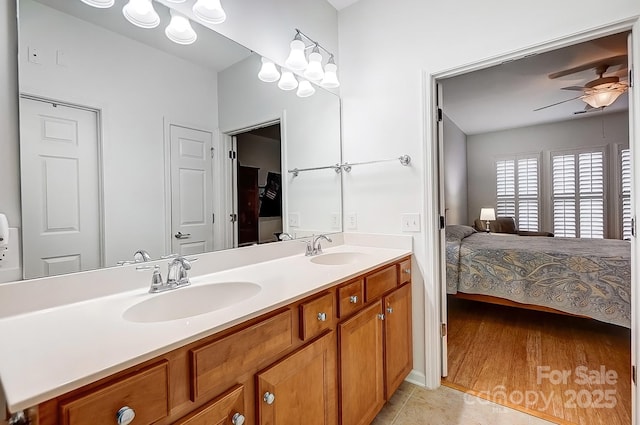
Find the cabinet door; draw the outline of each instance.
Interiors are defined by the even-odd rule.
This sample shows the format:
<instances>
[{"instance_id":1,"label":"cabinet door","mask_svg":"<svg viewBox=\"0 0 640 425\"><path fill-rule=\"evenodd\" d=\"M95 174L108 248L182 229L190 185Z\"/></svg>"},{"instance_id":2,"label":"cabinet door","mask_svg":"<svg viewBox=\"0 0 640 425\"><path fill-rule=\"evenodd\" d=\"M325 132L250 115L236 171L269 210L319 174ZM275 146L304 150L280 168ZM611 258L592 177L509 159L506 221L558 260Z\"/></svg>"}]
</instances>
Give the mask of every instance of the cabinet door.
<instances>
[{"instance_id":1,"label":"cabinet door","mask_svg":"<svg viewBox=\"0 0 640 425\"><path fill-rule=\"evenodd\" d=\"M369 425L384 403L383 346L383 325L382 304L378 301L339 325L340 367L341 425Z\"/></svg>"},{"instance_id":2,"label":"cabinet door","mask_svg":"<svg viewBox=\"0 0 640 425\"><path fill-rule=\"evenodd\" d=\"M385 308L385 319L384 323L385 335L385 363L386 385L385 398L388 400L412 369L412 335L411 288L410 284L407 284L385 297L383 301Z\"/></svg>"},{"instance_id":3,"label":"cabinet door","mask_svg":"<svg viewBox=\"0 0 640 425\"><path fill-rule=\"evenodd\" d=\"M335 333L331 331L257 374L258 413L258 425L337 425L336 360L336 348Z\"/></svg>"}]
</instances>

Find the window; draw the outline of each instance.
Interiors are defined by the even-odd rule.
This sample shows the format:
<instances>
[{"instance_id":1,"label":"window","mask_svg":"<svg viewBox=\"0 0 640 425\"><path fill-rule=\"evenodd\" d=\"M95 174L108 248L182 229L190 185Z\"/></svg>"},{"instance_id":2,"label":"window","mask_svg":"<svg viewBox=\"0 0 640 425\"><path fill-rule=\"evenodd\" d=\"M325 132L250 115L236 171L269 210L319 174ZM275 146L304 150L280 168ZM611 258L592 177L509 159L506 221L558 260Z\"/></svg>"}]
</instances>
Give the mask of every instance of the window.
<instances>
[{"instance_id":1,"label":"window","mask_svg":"<svg viewBox=\"0 0 640 425\"><path fill-rule=\"evenodd\" d=\"M604 151L601 149L593 151L583 151L572 153L552 153L552 174L553 216L554 232L557 236L591 238L604 238Z\"/></svg>"},{"instance_id":2,"label":"window","mask_svg":"<svg viewBox=\"0 0 640 425\"><path fill-rule=\"evenodd\" d=\"M631 240L631 202L630 198L631 192L631 156L629 148L620 150L621 189L620 193L621 197L622 227L622 239Z\"/></svg>"},{"instance_id":3,"label":"window","mask_svg":"<svg viewBox=\"0 0 640 425\"><path fill-rule=\"evenodd\" d=\"M539 182L538 156L522 156L506 159L496 160L496 192L497 196L496 209L496 217L514 217L517 221L519 230L537 231L539 226Z\"/></svg>"}]
</instances>

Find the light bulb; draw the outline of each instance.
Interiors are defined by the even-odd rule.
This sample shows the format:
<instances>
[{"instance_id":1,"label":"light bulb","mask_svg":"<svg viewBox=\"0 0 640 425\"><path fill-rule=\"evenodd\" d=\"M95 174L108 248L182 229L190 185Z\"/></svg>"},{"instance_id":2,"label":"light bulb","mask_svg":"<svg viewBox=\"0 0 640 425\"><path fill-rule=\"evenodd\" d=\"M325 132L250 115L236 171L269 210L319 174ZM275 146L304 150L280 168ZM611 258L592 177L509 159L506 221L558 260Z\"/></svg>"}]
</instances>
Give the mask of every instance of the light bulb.
<instances>
[{"instance_id":1,"label":"light bulb","mask_svg":"<svg viewBox=\"0 0 640 425\"><path fill-rule=\"evenodd\" d=\"M274 82L280 80L280 74L277 69L274 62L266 58L262 57L261 62L262 60L262 65L258 75L258 77L261 81L268 82Z\"/></svg>"},{"instance_id":2,"label":"light bulb","mask_svg":"<svg viewBox=\"0 0 640 425\"><path fill-rule=\"evenodd\" d=\"M322 56L319 52L317 45L309 56L309 64L304 73L304 76L309 79L315 81L321 80L324 76L324 72L322 68Z\"/></svg>"},{"instance_id":3,"label":"light bulb","mask_svg":"<svg viewBox=\"0 0 640 425\"><path fill-rule=\"evenodd\" d=\"M90 6L97 8L109 8L113 6L115 2L114 0L80 0L84 3Z\"/></svg>"},{"instance_id":4,"label":"light bulb","mask_svg":"<svg viewBox=\"0 0 640 425\"><path fill-rule=\"evenodd\" d=\"M151 0L130 0L122 9L123 14L128 21L137 26L143 28L154 28L158 26L160 22L160 18L154 9Z\"/></svg>"},{"instance_id":5,"label":"light bulb","mask_svg":"<svg viewBox=\"0 0 640 425\"><path fill-rule=\"evenodd\" d=\"M197 39L197 35L191 26L189 20L184 16L170 9L171 19L170 24L166 27L165 32L166 36L172 41L178 44L186 45L194 43Z\"/></svg>"},{"instance_id":6,"label":"light bulb","mask_svg":"<svg viewBox=\"0 0 640 425\"><path fill-rule=\"evenodd\" d=\"M298 82L292 72L287 70L283 70L278 85L279 88L286 91L292 90L298 87Z\"/></svg>"},{"instance_id":7,"label":"light bulb","mask_svg":"<svg viewBox=\"0 0 640 425\"><path fill-rule=\"evenodd\" d=\"M288 57L285 62L286 66L291 69L298 71L301 71L307 68L308 64L307 60L304 53L305 47L304 42L298 38L295 38L290 44L290 53Z\"/></svg>"},{"instance_id":8,"label":"light bulb","mask_svg":"<svg viewBox=\"0 0 640 425\"><path fill-rule=\"evenodd\" d=\"M320 85L325 88L336 88L340 86L337 76L337 66L330 61L325 67L324 77L321 82Z\"/></svg>"},{"instance_id":9,"label":"light bulb","mask_svg":"<svg viewBox=\"0 0 640 425\"><path fill-rule=\"evenodd\" d=\"M216 24L220 24L226 20L226 14L223 9L221 5L220 0L197 0L192 9L196 17L201 20L208 23Z\"/></svg>"},{"instance_id":10,"label":"light bulb","mask_svg":"<svg viewBox=\"0 0 640 425\"><path fill-rule=\"evenodd\" d=\"M311 96L315 93L315 89L312 85L308 80L304 80L299 83L299 84L297 92L297 96L302 98Z\"/></svg>"}]
</instances>

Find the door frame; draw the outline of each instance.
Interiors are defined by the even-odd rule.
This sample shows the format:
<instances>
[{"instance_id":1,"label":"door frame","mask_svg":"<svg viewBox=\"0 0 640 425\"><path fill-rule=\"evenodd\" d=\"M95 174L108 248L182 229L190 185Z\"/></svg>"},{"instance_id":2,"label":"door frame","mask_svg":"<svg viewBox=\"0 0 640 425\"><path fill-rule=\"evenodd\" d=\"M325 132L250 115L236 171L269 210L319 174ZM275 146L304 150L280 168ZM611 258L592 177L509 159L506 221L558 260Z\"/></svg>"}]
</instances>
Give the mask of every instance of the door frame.
<instances>
[{"instance_id":1,"label":"door frame","mask_svg":"<svg viewBox=\"0 0 640 425\"><path fill-rule=\"evenodd\" d=\"M640 18L635 17L588 30L569 35L481 60L434 72L422 71L423 81L423 149L425 192L424 213L426 222L434 225L425 227L425 252L431 252L435 254L425 258L425 282L431 282L425 289L424 305L436 307L425 311L425 355L426 371L426 387L437 388L440 384L440 375L443 368L442 348L441 327L442 299L446 300L446 284L445 271L440 267L441 257L446 254L440 250L440 231L437 225L439 212L439 170L438 151L437 98L436 85L439 80L494 66L506 61L517 60L533 54L538 54L621 32L630 31L633 42L633 54L629 52L634 75L638 78L640 67ZM630 89L629 108L629 145L633 155L632 172L633 187L631 196L633 216L637 218L636 205L640 197L640 154L633 154L640 151L640 95L633 96ZM632 305L631 338L631 357L633 365L638 365L638 354L640 350L640 324L638 308L634 308L638 301L637 293L639 265L637 261L632 261L631 301ZM638 423L636 412L640 394L636 390L636 385L632 385L632 424ZM631 256L636 259L640 253L636 237L631 240ZM637 80L633 85L639 88Z\"/></svg>"},{"instance_id":2,"label":"door frame","mask_svg":"<svg viewBox=\"0 0 640 425\"><path fill-rule=\"evenodd\" d=\"M69 101L63 101L45 96L26 92L20 92L18 98L48 103L52 103L70 108L79 109L95 113L96 119L97 164L98 186L98 214L99 254L99 268L103 268L107 263L107 259L105 232L105 218L104 187L104 168L103 164L104 158L104 146L105 132L103 124L103 118L104 108L85 105ZM21 275L24 279L24 268ZM20 117L21 111L19 110L19 116ZM19 134L19 143L21 143L20 138Z\"/></svg>"}]
</instances>

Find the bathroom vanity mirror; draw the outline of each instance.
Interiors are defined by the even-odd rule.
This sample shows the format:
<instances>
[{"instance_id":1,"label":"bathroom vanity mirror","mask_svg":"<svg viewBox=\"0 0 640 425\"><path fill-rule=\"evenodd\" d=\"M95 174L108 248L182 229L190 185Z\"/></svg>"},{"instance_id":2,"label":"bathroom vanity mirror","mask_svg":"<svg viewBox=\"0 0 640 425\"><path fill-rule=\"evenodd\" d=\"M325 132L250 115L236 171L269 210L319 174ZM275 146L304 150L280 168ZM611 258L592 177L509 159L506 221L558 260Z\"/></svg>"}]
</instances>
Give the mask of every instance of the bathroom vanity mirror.
<instances>
[{"instance_id":1,"label":"bathroom vanity mirror","mask_svg":"<svg viewBox=\"0 0 640 425\"><path fill-rule=\"evenodd\" d=\"M175 252L189 254L238 247L238 168L256 168L258 203L275 187L282 200L281 206L260 214L259 222L282 223L258 242L275 240L273 233L286 232L294 236L341 231L341 177L332 168L295 174L287 170L328 166L341 162L340 131L340 99L335 95L316 86L316 94L304 99L257 78L261 56L195 22L191 23L199 39L192 45L178 45L166 38L164 30L170 19L169 9L161 3L153 2L162 22L155 29L140 29L125 20L121 11L126 0L117 0L111 9L92 8L79 0L18 0L23 263L25 279L117 265L121 261L134 259L134 253L144 248L153 259ZM279 144L280 156L268 165L258 163L263 151L238 158L240 134L251 130L252 144ZM276 132L259 131L266 126L275 126Z\"/></svg>"}]
</instances>

